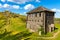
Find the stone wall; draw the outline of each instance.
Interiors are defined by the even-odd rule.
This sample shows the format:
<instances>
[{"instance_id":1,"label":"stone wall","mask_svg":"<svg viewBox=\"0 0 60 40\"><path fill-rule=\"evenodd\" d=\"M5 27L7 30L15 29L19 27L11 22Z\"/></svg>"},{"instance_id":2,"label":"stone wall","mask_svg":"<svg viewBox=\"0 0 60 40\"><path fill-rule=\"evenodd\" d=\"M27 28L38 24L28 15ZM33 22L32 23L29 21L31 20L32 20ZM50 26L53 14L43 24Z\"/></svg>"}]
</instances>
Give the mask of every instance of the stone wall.
<instances>
[{"instance_id":1,"label":"stone wall","mask_svg":"<svg viewBox=\"0 0 60 40\"><path fill-rule=\"evenodd\" d=\"M46 21L47 19L46 24L47 22L46 26L47 24L46 30L47 28L47 32L50 32L54 30L54 13L52 13L48 12L47 14L46 12Z\"/></svg>"},{"instance_id":2,"label":"stone wall","mask_svg":"<svg viewBox=\"0 0 60 40\"><path fill-rule=\"evenodd\" d=\"M31 29L35 31L39 31L38 30L41 26L39 25L43 25L43 14L42 12L40 17L39 15L40 13L30 13L32 14L28 14L27 24L27 28ZM35 15L37 14L37 18Z\"/></svg>"}]
</instances>

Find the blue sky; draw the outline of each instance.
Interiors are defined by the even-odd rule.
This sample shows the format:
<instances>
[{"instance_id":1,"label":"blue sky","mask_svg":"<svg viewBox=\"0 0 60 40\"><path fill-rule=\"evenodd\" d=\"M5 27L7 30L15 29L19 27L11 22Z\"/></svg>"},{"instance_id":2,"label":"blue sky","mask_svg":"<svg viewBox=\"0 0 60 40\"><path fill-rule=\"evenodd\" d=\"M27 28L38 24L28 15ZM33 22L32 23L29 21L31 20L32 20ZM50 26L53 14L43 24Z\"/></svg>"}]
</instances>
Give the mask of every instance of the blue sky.
<instances>
[{"instance_id":1,"label":"blue sky","mask_svg":"<svg viewBox=\"0 0 60 40\"><path fill-rule=\"evenodd\" d=\"M60 18L60 0L0 0L0 11L3 11L8 10L12 12L18 13L24 15L26 15L26 11L27 12L31 10L40 6L42 6L52 10L56 12L55 16L56 18Z\"/></svg>"}]
</instances>

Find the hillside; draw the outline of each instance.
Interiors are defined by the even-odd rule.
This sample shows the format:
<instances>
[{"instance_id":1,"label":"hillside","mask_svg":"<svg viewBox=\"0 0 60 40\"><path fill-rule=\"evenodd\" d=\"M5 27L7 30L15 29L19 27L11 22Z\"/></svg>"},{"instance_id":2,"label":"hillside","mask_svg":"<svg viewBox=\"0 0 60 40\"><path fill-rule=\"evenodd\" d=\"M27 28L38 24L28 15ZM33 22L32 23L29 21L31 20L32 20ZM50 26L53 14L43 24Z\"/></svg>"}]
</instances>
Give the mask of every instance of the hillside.
<instances>
[{"instance_id":1,"label":"hillside","mask_svg":"<svg viewBox=\"0 0 60 40\"><path fill-rule=\"evenodd\" d=\"M17 40L17 37L16 36L18 36L18 35L15 35L26 30L26 16L23 15L20 15L15 13L9 12L9 11L0 12L0 40L7 40L10 39L10 40L13 40L14 39L14 40L16 39ZM9 36L11 36L10 38ZM15 39L14 38L15 38Z\"/></svg>"},{"instance_id":2,"label":"hillside","mask_svg":"<svg viewBox=\"0 0 60 40\"><path fill-rule=\"evenodd\" d=\"M4 25L4 29L8 30L6 31L11 31L11 30L15 31L16 29L16 31L21 29L21 27L25 27L26 21L26 16L21 15L9 12L10 11L6 11L4 12L0 12L0 27L3 27ZM16 28L16 26L17 26L17 27ZM11 27L12 27L12 28L11 29Z\"/></svg>"}]
</instances>

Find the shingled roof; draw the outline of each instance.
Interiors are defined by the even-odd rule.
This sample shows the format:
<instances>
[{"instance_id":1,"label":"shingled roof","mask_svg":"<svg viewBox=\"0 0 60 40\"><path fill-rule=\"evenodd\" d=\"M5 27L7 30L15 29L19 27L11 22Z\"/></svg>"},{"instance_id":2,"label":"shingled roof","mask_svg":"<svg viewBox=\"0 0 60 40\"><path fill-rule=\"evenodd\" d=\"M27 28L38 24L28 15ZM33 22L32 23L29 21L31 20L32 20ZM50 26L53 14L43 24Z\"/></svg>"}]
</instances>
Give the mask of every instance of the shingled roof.
<instances>
[{"instance_id":1,"label":"shingled roof","mask_svg":"<svg viewBox=\"0 0 60 40\"><path fill-rule=\"evenodd\" d=\"M44 7L40 6L40 7L34 9L26 13L28 13L39 12L44 11L55 12Z\"/></svg>"}]
</instances>

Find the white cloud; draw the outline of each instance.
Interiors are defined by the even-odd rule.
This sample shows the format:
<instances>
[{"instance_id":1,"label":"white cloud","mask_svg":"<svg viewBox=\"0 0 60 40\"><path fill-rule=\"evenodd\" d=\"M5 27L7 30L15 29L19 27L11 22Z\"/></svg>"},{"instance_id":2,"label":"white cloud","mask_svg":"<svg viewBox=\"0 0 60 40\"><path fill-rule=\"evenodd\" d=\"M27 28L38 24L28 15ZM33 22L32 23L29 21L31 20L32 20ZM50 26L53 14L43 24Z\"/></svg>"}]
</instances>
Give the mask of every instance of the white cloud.
<instances>
[{"instance_id":1,"label":"white cloud","mask_svg":"<svg viewBox=\"0 0 60 40\"><path fill-rule=\"evenodd\" d=\"M0 4L0 8L4 8L13 9L19 9L21 7L19 5L15 5L3 4L5 5Z\"/></svg>"},{"instance_id":2,"label":"white cloud","mask_svg":"<svg viewBox=\"0 0 60 40\"><path fill-rule=\"evenodd\" d=\"M26 12L23 12L24 15L26 15Z\"/></svg>"},{"instance_id":3,"label":"white cloud","mask_svg":"<svg viewBox=\"0 0 60 40\"><path fill-rule=\"evenodd\" d=\"M20 13L20 15L26 15L26 12L22 12L24 13Z\"/></svg>"},{"instance_id":4,"label":"white cloud","mask_svg":"<svg viewBox=\"0 0 60 40\"><path fill-rule=\"evenodd\" d=\"M23 4L27 2L35 2L33 1L38 2L40 2L40 0L0 0L3 2L7 2L5 1L9 2L7 1L16 3L20 4Z\"/></svg>"},{"instance_id":5,"label":"white cloud","mask_svg":"<svg viewBox=\"0 0 60 40\"><path fill-rule=\"evenodd\" d=\"M2 8L2 4L0 4L0 8Z\"/></svg>"},{"instance_id":6,"label":"white cloud","mask_svg":"<svg viewBox=\"0 0 60 40\"><path fill-rule=\"evenodd\" d=\"M26 14L26 12L23 13Z\"/></svg>"},{"instance_id":7,"label":"white cloud","mask_svg":"<svg viewBox=\"0 0 60 40\"><path fill-rule=\"evenodd\" d=\"M6 0L8 1L18 3L20 4L32 1L33 0Z\"/></svg>"},{"instance_id":8,"label":"white cloud","mask_svg":"<svg viewBox=\"0 0 60 40\"><path fill-rule=\"evenodd\" d=\"M54 8L50 10L55 11L57 10Z\"/></svg>"},{"instance_id":9,"label":"white cloud","mask_svg":"<svg viewBox=\"0 0 60 40\"><path fill-rule=\"evenodd\" d=\"M5 2L7 0L2 0L0 1Z\"/></svg>"},{"instance_id":10,"label":"white cloud","mask_svg":"<svg viewBox=\"0 0 60 40\"><path fill-rule=\"evenodd\" d=\"M27 16L26 13L27 12L22 13Z\"/></svg>"},{"instance_id":11,"label":"white cloud","mask_svg":"<svg viewBox=\"0 0 60 40\"><path fill-rule=\"evenodd\" d=\"M21 4L23 4L27 2L42 2L39 0L7 0L7 1L16 3Z\"/></svg>"},{"instance_id":12,"label":"white cloud","mask_svg":"<svg viewBox=\"0 0 60 40\"><path fill-rule=\"evenodd\" d=\"M53 8L52 11L60 12L60 9Z\"/></svg>"},{"instance_id":13,"label":"white cloud","mask_svg":"<svg viewBox=\"0 0 60 40\"><path fill-rule=\"evenodd\" d=\"M4 4L3 7L5 8L9 8L11 6L8 4Z\"/></svg>"},{"instance_id":14,"label":"white cloud","mask_svg":"<svg viewBox=\"0 0 60 40\"><path fill-rule=\"evenodd\" d=\"M36 0L36 2L40 2L40 0Z\"/></svg>"},{"instance_id":15,"label":"white cloud","mask_svg":"<svg viewBox=\"0 0 60 40\"><path fill-rule=\"evenodd\" d=\"M60 9L54 8L50 10L57 12L56 13L55 16L56 18L60 18Z\"/></svg>"},{"instance_id":16,"label":"white cloud","mask_svg":"<svg viewBox=\"0 0 60 40\"><path fill-rule=\"evenodd\" d=\"M31 4L27 4L24 8L26 10L30 10L35 8L35 6Z\"/></svg>"},{"instance_id":17,"label":"white cloud","mask_svg":"<svg viewBox=\"0 0 60 40\"><path fill-rule=\"evenodd\" d=\"M12 2L14 1L12 0L6 0Z\"/></svg>"},{"instance_id":18,"label":"white cloud","mask_svg":"<svg viewBox=\"0 0 60 40\"><path fill-rule=\"evenodd\" d=\"M20 7L16 5L11 6L15 9L19 9Z\"/></svg>"}]
</instances>

